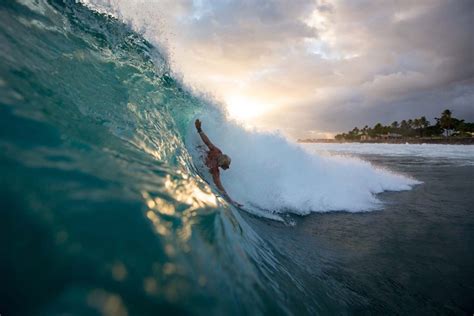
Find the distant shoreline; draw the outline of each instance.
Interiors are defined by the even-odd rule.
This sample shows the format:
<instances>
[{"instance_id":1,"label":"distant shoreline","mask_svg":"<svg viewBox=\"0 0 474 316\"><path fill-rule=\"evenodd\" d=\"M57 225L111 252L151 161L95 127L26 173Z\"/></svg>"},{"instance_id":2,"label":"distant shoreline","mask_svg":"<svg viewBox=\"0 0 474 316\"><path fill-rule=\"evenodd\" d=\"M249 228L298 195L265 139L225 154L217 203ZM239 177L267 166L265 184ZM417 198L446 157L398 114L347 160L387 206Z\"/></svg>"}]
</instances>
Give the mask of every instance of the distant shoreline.
<instances>
[{"instance_id":1,"label":"distant shoreline","mask_svg":"<svg viewBox=\"0 0 474 316\"><path fill-rule=\"evenodd\" d=\"M472 138L450 138L446 139L442 138L416 138L394 139L383 139L361 140L353 141L347 140L325 139L298 139L297 142L300 143L365 143L372 144L376 143L387 144L433 144L470 145L474 145L474 137Z\"/></svg>"}]
</instances>

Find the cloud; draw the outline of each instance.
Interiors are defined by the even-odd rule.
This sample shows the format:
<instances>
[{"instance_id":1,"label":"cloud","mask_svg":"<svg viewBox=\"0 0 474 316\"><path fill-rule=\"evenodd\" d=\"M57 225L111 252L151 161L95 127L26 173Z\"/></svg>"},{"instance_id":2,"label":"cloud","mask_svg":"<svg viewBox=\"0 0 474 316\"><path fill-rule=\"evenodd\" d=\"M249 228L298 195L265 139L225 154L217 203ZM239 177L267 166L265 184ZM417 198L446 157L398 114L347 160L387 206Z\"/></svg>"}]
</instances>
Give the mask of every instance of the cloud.
<instances>
[{"instance_id":1,"label":"cloud","mask_svg":"<svg viewBox=\"0 0 474 316\"><path fill-rule=\"evenodd\" d=\"M253 123L271 129L280 129L293 136L345 130L357 125L384 123L420 115L433 117L448 106L457 115L474 121L474 39L471 31L474 27L474 2L470 0L447 1L443 0L410 1L288 0L193 0L168 1L156 3L142 0L115 1L108 3L137 29L146 29L145 34L154 41L169 47L174 68L182 74L185 81L199 89L206 90L225 101L238 99L249 100L256 106L261 103L263 116L253 118Z\"/></svg>"}]
</instances>

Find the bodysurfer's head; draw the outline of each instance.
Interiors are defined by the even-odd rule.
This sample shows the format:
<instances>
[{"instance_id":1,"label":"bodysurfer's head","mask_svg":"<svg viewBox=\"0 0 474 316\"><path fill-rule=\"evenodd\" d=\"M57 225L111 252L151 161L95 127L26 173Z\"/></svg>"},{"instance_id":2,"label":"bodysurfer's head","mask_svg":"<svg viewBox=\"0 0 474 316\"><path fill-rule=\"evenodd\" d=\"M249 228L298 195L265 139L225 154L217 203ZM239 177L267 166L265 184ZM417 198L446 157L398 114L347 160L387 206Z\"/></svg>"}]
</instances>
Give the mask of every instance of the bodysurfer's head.
<instances>
[{"instance_id":1,"label":"bodysurfer's head","mask_svg":"<svg viewBox=\"0 0 474 316\"><path fill-rule=\"evenodd\" d=\"M218 157L218 164L222 169L226 170L230 167L231 159L228 155L222 154Z\"/></svg>"}]
</instances>

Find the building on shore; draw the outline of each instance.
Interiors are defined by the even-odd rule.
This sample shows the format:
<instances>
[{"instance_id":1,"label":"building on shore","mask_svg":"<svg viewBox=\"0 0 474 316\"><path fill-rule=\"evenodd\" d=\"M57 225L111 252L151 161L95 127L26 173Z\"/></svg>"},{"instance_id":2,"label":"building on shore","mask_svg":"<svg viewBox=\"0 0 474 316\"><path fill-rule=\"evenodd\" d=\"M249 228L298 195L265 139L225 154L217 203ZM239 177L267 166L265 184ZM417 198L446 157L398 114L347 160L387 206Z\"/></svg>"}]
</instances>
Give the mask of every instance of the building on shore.
<instances>
[{"instance_id":1,"label":"building on shore","mask_svg":"<svg viewBox=\"0 0 474 316\"><path fill-rule=\"evenodd\" d=\"M386 133L388 134L383 134L379 136L379 138L384 140L393 139L401 139L402 137L402 135L395 133Z\"/></svg>"}]
</instances>

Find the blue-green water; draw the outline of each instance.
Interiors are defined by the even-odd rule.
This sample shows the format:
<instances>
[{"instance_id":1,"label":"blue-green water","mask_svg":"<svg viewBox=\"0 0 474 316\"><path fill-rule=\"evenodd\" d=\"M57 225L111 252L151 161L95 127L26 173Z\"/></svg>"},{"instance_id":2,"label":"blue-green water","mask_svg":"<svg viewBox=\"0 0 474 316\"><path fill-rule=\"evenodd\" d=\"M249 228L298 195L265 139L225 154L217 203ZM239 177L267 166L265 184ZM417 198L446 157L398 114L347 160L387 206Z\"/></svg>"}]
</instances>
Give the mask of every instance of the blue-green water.
<instances>
[{"instance_id":1,"label":"blue-green water","mask_svg":"<svg viewBox=\"0 0 474 316\"><path fill-rule=\"evenodd\" d=\"M474 172L473 163L425 163L418 157L360 156L385 170L361 161L312 155L274 135L251 134L227 122L217 106L191 93L171 75L166 57L139 35L114 18L99 14L73 1L1 1L0 14L0 315L64 315L249 314L460 314L473 312L474 229L472 183ZM201 117L214 140L233 157L233 166L222 178L230 193L244 203L249 214L228 205L205 180L194 144L192 120ZM268 164L265 155L279 158ZM405 175L391 174L386 168ZM346 212L316 213L341 210Z\"/></svg>"}]
</instances>

